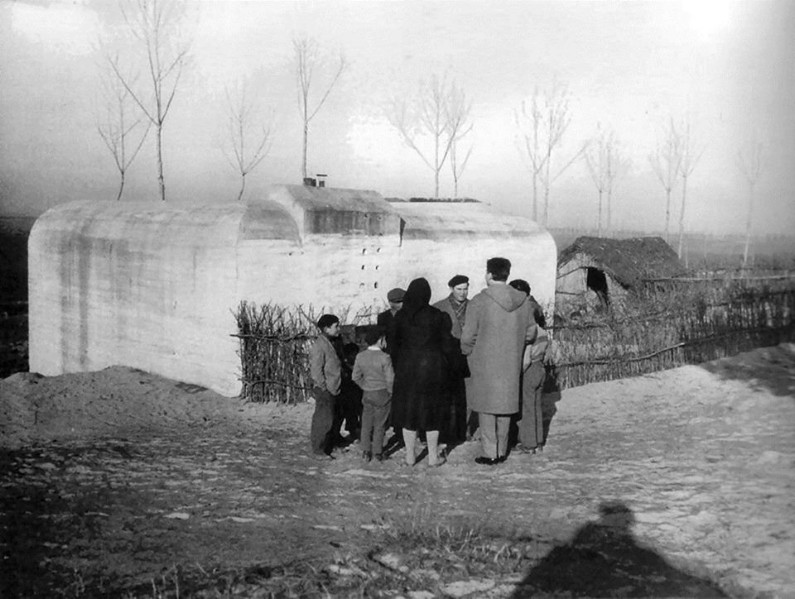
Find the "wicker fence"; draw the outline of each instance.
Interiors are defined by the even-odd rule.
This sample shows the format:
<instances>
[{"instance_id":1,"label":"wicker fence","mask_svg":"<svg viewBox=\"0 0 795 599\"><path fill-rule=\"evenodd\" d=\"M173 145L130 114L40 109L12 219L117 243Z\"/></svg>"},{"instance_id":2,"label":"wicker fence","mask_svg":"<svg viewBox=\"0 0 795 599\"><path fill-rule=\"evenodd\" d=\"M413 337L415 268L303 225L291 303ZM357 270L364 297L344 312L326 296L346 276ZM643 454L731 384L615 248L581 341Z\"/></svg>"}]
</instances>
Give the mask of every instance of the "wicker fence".
<instances>
[{"instance_id":1,"label":"wicker fence","mask_svg":"<svg viewBox=\"0 0 795 599\"><path fill-rule=\"evenodd\" d=\"M795 289L788 285L749 285L747 281L713 282L707 285L700 279L688 285L680 285L661 293L646 295L634 305L628 305L596 321L558 327L553 330L553 350L548 365L549 377L559 389L653 372L688 364L695 364L794 339Z\"/></svg>"},{"instance_id":2,"label":"wicker fence","mask_svg":"<svg viewBox=\"0 0 795 599\"><path fill-rule=\"evenodd\" d=\"M667 286L665 291L655 291L589 320L552 327L553 344L547 367L550 383L560 389L652 372L689 364L696 364L759 347L795 339L795 290L791 281L783 283L715 281ZM269 304L261 307L243 301L236 312L240 344L242 395L247 401L293 403L304 401L311 386L307 348L318 334L314 324L321 311L299 307L290 309ZM373 322L378 309L371 308L352 315L344 311L336 312L344 324L343 334L349 342L355 339L355 325Z\"/></svg>"},{"instance_id":3,"label":"wicker fence","mask_svg":"<svg viewBox=\"0 0 795 599\"><path fill-rule=\"evenodd\" d=\"M300 306L289 308L268 304L261 306L242 301L235 314L239 332L234 335L240 339L242 398L254 402L275 402L292 404L304 401L311 387L308 350L318 333L315 323L324 310ZM343 340L352 342L355 338L355 324L375 320L376 309L368 308L352 314L350 309L331 311L339 316L341 323L352 323L342 327Z\"/></svg>"}]
</instances>

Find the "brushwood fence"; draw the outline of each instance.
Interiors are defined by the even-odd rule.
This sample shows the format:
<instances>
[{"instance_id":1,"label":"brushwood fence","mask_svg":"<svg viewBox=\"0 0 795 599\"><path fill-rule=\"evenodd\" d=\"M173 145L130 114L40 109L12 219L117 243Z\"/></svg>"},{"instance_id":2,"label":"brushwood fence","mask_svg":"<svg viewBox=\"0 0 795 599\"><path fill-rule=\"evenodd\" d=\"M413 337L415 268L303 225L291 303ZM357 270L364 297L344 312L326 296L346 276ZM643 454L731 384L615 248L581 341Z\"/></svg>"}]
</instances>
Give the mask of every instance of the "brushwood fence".
<instances>
[{"instance_id":1,"label":"brushwood fence","mask_svg":"<svg viewBox=\"0 0 795 599\"><path fill-rule=\"evenodd\" d=\"M692 279L667 286L665 291L650 292L598 319L553 328L553 349L547 366L550 377L559 389L653 372L688 364L696 364L732 355L758 347L773 345L795 339L793 316L795 312L795 290L792 279L778 281L718 280Z\"/></svg>"},{"instance_id":2,"label":"brushwood fence","mask_svg":"<svg viewBox=\"0 0 795 599\"><path fill-rule=\"evenodd\" d=\"M552 326L552 346L547 365L550 382L559 389L653 372L683 365L700 363L760 347L795 339L795 286L792 279L781 281L722 281L698 279L655 288L622 305L589 320ZM305 401L311 388L308 351L318 332L314 324L321 311L299 307L287 308L269 304L263 306L242 302L236 313L240 346L242 397L249 401L293 404ZM343 335L348 342L355 341L355 325L373 323L378 309L369 308L352 315L344 310L336 312L344 326Z\"/></svg>"},{"instance_id":3,"label":"brushwood fence","mask_svg":"<svg viewBox=\"0 0 795 599\"><path fill-rule=\"evenodd\" d=\"M289 308L272 304L258 305L242 301L235 313L238 331L234 336L239 338L240 346L242 397L251 402L274 402L292 404L305 401L312 387L309 360L309 348L319 333L314 323L325 310L299 306ZM341 323L352 323L342 327L343 341L355 341L355 324L375 319L376 309L366 308L352 314L349 308L341 310L332 310L340 319Z\"/></svg>"}]
</instances>

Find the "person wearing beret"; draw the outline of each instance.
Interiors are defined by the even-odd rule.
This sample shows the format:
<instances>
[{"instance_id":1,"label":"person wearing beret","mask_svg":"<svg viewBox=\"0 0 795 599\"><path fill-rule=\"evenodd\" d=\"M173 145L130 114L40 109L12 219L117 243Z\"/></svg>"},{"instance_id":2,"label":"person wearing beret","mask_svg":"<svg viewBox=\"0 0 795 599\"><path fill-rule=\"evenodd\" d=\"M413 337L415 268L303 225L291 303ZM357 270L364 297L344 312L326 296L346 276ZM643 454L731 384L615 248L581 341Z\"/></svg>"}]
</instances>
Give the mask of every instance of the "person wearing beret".
<instances>
[{"instance_id":1,"label":"person wearing beret","mask_svg":"<svg viewBox=\"0 0 795 599\"><path fill-rule=\"evenodd\" d=\"M470 435L476 424L468 428L468 423L471 419L471 411L467 410L466 379L470 376L466 357L461 354L459 346L456 358L450 369L450 377L448 385L449 396L448 400L450 405L449 420L441 435L444 442L454 445L464 442ZM461 274L457 274L448 281L450 291L449 296L432 305L448 315L452 323L451 335L459 342L465 320L468 302L469 278Z\"/></svg>"},{"instance_id":2,"label":"person wearing beret","mask_svg":"<svg viewBox=\"0 0 795 599\"><path fill-rule=\"evenodd\" d=\"M387 295L387 300L390 308L378 314L377 319L377 326L381 327L385 330L386 347L385 349L386 353L391 354L391 348L392 338L394 334L394 322L395 316L402 307L405 291L401 288L392 288Z\"/></svg>"}]
</instances>

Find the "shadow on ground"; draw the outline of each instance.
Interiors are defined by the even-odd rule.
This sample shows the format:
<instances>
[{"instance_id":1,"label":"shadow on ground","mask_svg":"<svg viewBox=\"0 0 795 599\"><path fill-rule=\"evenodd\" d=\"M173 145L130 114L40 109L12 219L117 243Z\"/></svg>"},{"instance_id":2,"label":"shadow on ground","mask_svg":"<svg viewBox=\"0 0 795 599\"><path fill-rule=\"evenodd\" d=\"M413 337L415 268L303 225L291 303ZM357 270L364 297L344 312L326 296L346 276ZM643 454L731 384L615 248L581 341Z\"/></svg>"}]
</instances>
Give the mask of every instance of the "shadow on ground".
<instances>
[{"instance_id":1,"label":"shadow on ground","mask_svg":"<svg viewBox=\"0 0 795 599\"><path fill-rule=\"evenodd\" d=\"M786 396L795 397L795 343L785 342L775 346L760 348L754 351L748 352L739 357L725 358L701 364L702 368L724 380L734 380L746 382L754 389L766 390L778 396Z\"/></svg>"},{"instance_id":2,"label":"shadow on ground","mask_svg":"<svg viewBox=\"0 0 795 599\"><path fill-rule=\"evenodd\" d=\"M511 596L511 599L520 599L546 594L587 597L727 597L724 593L710 581L693 576L674 567L656 552L639 544L632 535L631 528L635 520L632 511L621 502L611 502L600 505L601 516L598 522L582 525L570 543L555 548L535 566L531 569Z\"/></svg>"}]
</instances>

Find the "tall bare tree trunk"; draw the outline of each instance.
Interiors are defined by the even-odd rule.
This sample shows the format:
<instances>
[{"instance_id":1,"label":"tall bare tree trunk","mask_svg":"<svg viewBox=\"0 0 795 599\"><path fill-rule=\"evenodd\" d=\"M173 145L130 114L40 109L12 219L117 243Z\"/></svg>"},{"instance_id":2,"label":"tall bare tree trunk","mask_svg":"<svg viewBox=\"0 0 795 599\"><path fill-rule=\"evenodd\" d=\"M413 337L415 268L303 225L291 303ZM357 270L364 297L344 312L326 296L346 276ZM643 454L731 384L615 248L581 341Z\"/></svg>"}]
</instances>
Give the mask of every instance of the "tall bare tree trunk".
<instances>
[{"instance_id":1,"label":"tall bare tree trunk","mask_svg":"<svg viewBox=\"0 0 795 599\"><path fill-rule=\"evenodd\" d=\"M435 154L435 159L434 164L436 165L435 172L435 177L434 198L437 199L439 198L439 174L440 170L439 159L439 136L435 136L435 146L434 150Z\"/></svg>"},{"instance_id":2,"label":"tall bare tree trunk","mask_svg":"<svg viewBox=\"0 0 795 599\"><path fill-rule=\"evenodd\" d=\"M237 199L237 201L241 201L245 188L246 182L245 178L246 176L244 173L241 177L241 185Z\"/></svg>"},{"instance_id":3,"label":"tall bare tree trunk","mask_svg":"<svg viewBox=\"0 0 795 599\"><path fill-rule=\"evenodd\" d=\"M308 120L305 120L303 126L303 138L302 161L302 178L307 178L307 164L308 142L308 135L309 125Z\"/></svg>"},{"instance_id":4,"label":"tall bare tree trunk","mask_svg":"<svg viewBox=\"0 0 795 599\"><path fill-rule=\"evenodd\" d=\"M606 226L606 232L609 233L612 231L612 186L608 187L607 200L606 213L607 211Z\"/></svg>"},{"instance_id":5,"label":"tall bare tree trunk","mask_svg":"<svg viewBox=\"0 0 795 599\"><path fill-rule=\"evenodd\" d=\"M162 148L162 126L158 124L156 131L156 143L158 167L158 179L161 201L166 201L163 167Z\"/></svg>"},{"instance_id":6,"label":"tall bare tree trunk","mask_svg":"<svg viewBox=\"0 0 795 599\"><path fill-rule=\"evenodd\" d=\"M117 196L117 201L120 201L122 196L125 182L125 174L123 170L121 173L120 171L120 183L119 190Z\"/></svg>"},{"instance_id":7,"label":"tall bare tree trunk","mask_svg":"<svg viewBox=\"0 0 795 599\"><path fill-rule=\"evenodd\" d=\"M687 175L682 175L682 196L678 227L678 248L677 253L680 260L683 258L684 236L684 219L686 203Z\"/></svg>"},{"instance_id":8,"label":"tall bare tree trunk","mask_svg":"<svg viewBox=\"0 0 795 599\"><path fill-rule=\"evenodd\" d=\"M551 151L548 152L545 166L546 174L545 172L544 189L544 203L543 226L547 229L549 218L549 192L551 183L550 178L550 173Z\"/></svg>"},{"instance_id":9,"label":"tall bare tree trunk","mask_svg":"<svg viewBox=\"0 0 795 599\"><path fill-rule=\"evenodd\" d=\"M671 189L669 186L666 190L666 207L665 230L665 238L666 242L670 242L670 236L669 232L670 224L671 198Z\"/></svg>"},{"instance_id":10,"label":"tall bare tree trunk","mask_svg":"<svg viewBox=\"0 0 795 599\"><path fill-rule=\"evenodd\" d=\"M598 238L602 236L602 198L603 194L602 190L598 190L598 217L597 234Z\"/></svg>"},{"instance_id":11,"label":"tall bare tree trunk","mask_svg":"<svg viewBox=\"0 0 795 599\"><path fill-rule=\"evenodd\" d=\"M748 261L751 239L752 221L752 217L754 202L754 185L750 185L748 209L746 223L746 229L744 250L743 257L743 268L746 268Z\"/></svg>"}]
</instances>

